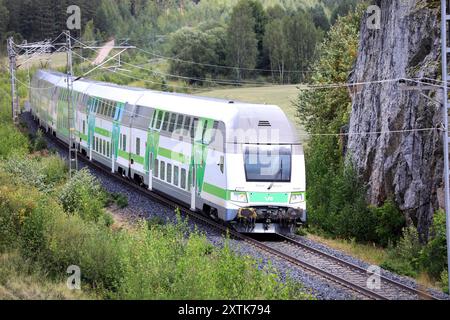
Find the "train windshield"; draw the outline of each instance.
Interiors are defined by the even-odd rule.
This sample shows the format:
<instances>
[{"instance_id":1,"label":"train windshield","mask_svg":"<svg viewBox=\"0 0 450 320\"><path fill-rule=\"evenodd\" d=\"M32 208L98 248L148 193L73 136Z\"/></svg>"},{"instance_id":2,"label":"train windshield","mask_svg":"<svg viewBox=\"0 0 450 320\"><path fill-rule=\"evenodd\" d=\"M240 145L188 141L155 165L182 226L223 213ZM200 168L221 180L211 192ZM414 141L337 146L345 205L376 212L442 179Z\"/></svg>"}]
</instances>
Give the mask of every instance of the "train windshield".
<instances>
[{"instance_id":1,"label":"train windshield","mask_svg":"<svg viewBox=\"0 0 450 320\"><path fill-rule=\"evenodd\" d=\"M246 146L244 152L244 160L246 176L246 180L250 182L290 182L291 178L291 166L292 150L291 146L277 146L269 145L265 146L259 145L257 146Z\"/></svg>"}]
</instances>

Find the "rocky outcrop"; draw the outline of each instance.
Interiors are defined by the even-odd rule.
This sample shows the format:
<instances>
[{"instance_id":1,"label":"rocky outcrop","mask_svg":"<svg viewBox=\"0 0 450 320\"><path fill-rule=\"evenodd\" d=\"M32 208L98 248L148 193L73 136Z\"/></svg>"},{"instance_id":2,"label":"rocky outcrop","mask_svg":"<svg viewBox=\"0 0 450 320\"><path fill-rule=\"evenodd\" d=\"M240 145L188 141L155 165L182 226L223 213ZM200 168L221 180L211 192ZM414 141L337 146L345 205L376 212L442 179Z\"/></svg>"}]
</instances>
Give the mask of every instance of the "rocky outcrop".
<instances>
[{"instance_id":1,"label":"rocky outcrop","mask_svg":"<svg viewBox=\"0 0 450 320\"><path fill-rule=\"evenodd\" d=\"M442 131L423 131L386 134L352 135L348 138L347 152L369 187L368 200L375 205L381 205L388 197L392 196L409 221L414 222L422 236L427 237L433 214L438 208L443 207L442 188ZM356 64L350 80L355 83L367 81L403 78L413 79L425 77L435 79L440 77L440 8L433 8L429 1L421 0L380 0L375 2L381 9L381 29L373 30L368 27L365 17L362 21L359 52ZM405 130L439 127L442 122L441 106L432 99L441 101L441 91L429 90L422 91L412 90L397 82L360 86L352 95L353 103L349 128L349 132L371 132ZM414 86L414 83L407 82L405 86Z\"/></svg>"}]
</instances>

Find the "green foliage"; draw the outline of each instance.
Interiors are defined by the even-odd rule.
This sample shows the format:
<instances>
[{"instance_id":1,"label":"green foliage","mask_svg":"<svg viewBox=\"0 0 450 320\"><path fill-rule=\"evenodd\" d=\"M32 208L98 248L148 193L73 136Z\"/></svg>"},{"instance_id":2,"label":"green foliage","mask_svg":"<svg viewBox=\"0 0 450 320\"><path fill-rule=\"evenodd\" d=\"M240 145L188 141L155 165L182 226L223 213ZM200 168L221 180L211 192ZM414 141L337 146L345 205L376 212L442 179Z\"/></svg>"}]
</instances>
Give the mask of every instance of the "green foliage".
<instances>
[{"instance_id":1,"label":"green foliage","mask_svg":"<svg viewBox=\"0 0 450 320\"><path fill-rule=\"evenodd\" d=\"M14 126L10 123L0 122L0 158L6 158L15 155L25 155L28 151L29 143L27 137L23 134L14 128Z\"/></svg>"},{"instance_id":2,"label":"green foliage","mask_svg":"<svg viewBox=\"0 0 450 320\"><path fill-rule=\"evenodd\" d=\"M419 262L420 252L422 248L417 230L414 226L408 226L410 227L404 228L402 236L395 248L391 246L388 259L380 266L386 269L401 274L407 275L412 277L417 276L419 269Z\"/></svg>"},{"instance_id":3,"label":"green foliage","mask_svg":"<svg viewBox=\"0 0 450 320\"><path fill-rule=\"evenodd\" d=\"M9 173L17 183L21 183L25 185L34 187L43 192L47 193L53 191L55 187L65 181L67 171L66 166L63 160L57 156L43 157L32 157L14 156L0 163L0 169L5 172Z\"/></svg>"},{"instance_id":4,"label":"green foliage","mask_svg":"<svg viewBox=\"0 0 450 320\"><path fill-rule=\"evenodd\" d=\"M47 148L47 143L44 137L43 138L43 134L42 130L39 129L37 132L36 136L33 143L33 150L35 151L39 151L43 150Z\"/></svg>"},{"instance_id":5,"label":"green foliage","mask_svg":"<svg viewBox=\"0 0 450 320\"><path fill-rule=\"evenodd\" d=\"M323 43L319 46L318 51L320 55L313 68L314 71L311 78L312 84L343 83L347 82L350 73L357 56L357 52L359 37L359 28L362 9L358 8L356 12L349 15L338 20L328 33ZM316 90L309 91L307 90L301 91L297 104L301 122L309 132L314 133L324 132L339 133L341 127L348 123L351 107L351 102L350 97L346 88L340 88L338 89Z\"/></svg>"},{"instance_id":6,"label":"green foliage","mask_svg":"<svg viewBox=\"0 0 450 320\"><path fill-rule=\"evenodd\" d=\"M441 287L443 291L444 292L448 294L449 294L449 289L448 274L448 270L443 270L440 277L441 281Z\"/></svg>"},{"instance_id":7,"label":"green foliage","mask_svg":"<svg viewBox=\"0 0 450 320\"><path fill-rule=\"evenodd\" d=\"M84 168L76 173L59 191L58 198L65 211L72 214L77 213L84 219L91 221L98 221L99 218L105 214L103 208L107 200L107 195L100 184L95 177L90 174L88 170Z\"/></svg>"},{"instance_id":8,"label":"green foliage","mask_svg":"<svg viewBox=\"0 0 450 320\"><path fill-rule=\"evenodd\" d=\"M211 246L204 236L195 232L187 234L187 222L182 220L177 224L148 228L144 222L131 231L114 231L101 224L86 220L77 214L67 215L59 204L50 198L41 198L27 214L19 233L22 254L56 278L64 275L68 266L76 265L81 268L82 282L85 290L87 286L94 288L105 297L123 299L307 299L311 298L289 280L285 284L270 266L260 271L255 260L236 255L228 244L222 249Z\"/></svg>"},{"instance_id":9,"label":"green foliage","mask_svg":"<svg viewBox=\"0 0 450 320\"><path fill-rule=\"evenodd\" d=\"M397 241L402 231L405 226L406 222L404 215L400 211L395 203L392 199L388 199L381 207L373 207L369 209L374 216L376 221L375 229L376 239L382 246L386 246L391 243L395 244Z\"/></svg>"},{"instance_id":10,"label":"green foliage","mask_svg":"<svg viewBox=\"0 0 450 320\"><path fill-rule=\"evenodd\" d=\"M115 203L118 207L122 209L128 206L128 197L120 193L114 193L110 195L111 199L111 201Z\"/></svg>"},{"instance_id":11,"label":"green foliage","mask_svg":"<svg viewBox=\"0 0 450 320\"><path fill-rule=\"evenodd\" d=\"M229 60L229 64L241 69L236 69L238 81L244 76L249 72L243 72L242 69L253 69L256 67L258 52L258 42L257 35L255 32L256 21L253 15L253 9L249 2L242 0L234 7L230 19L227 32L227 46L228 50L227 55Z\"/></svg>"},{"instance_id":12,"label":"green foliage","mask_svg":"<svg viewBox=\"0 0 450 320\"><path fill-rule=\"evenodd\" d=\"M420 242L419 235L417 229L413 226L404 229L402 237L396 247L390 246L389 253L388 259L384 262L382 266L395 272L411 276L415 276L420 272L426 272L433 279L437 280L441 278L447 269L446 230L445 213L441 210L434 214L431 237L428 242L424 244Z\"/></svg>"},{"instance_id":13,"label":"green foliage","mask_svg":"<svg viewBox=\"0 0 450 320\"><path fill-rule=\"evenodd\" d=\"M434 214L433 219L433 224L431 230L431 236L428 242L421 252L420 257L420 263L421 267L429 273L433 277L438 279L443 270L447 269L447 254L446 231L446 219L444 210L440 210Z\"/></svg>"},{"instance_id":14,"label":"green foliage","mask_svg":"<svg viewBox=\"0 0 450 320\"><path fill-rule=\"evenodd\" d=\"M215 68L207 65L216 65L221 63L220 59L224 57L225 53L225 30L222 26L205 32L192 28L182 28L171 36L171 54L181 60L171 60L170 67L171 73L178 74L182 76L199 79L205 78L210 74L216 73ZM201 82L201 80L190 79L190 82ZM183 61L191 61L195 63L187 63Z\"/></svg>"}]
</instances>

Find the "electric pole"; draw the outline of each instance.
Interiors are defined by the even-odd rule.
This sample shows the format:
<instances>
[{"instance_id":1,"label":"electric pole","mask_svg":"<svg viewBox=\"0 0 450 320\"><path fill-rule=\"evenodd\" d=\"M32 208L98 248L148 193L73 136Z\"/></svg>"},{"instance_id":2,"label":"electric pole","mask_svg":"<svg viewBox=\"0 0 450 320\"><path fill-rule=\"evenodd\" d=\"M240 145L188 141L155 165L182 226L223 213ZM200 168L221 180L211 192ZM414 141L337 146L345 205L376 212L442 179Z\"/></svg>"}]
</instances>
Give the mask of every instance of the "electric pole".
<instances>
[{"instance_id":1,"label":"electric pole","mask_svg":"<svg viewBox=\"0 0 450 320\"><path fill-rule=\"evenodd\" d=\"M19 106L18 103L19 103L17 94L16 85L16 51L15 53L14 46L13 37L9 37L7 41L8 52L11 82L11 95L12 119L14 124L17 125L18 123L18 115L19 111L18 110Z\"/></svg>"},{"instance_id":2,"label":"electric pole","mask_svg":"<svg viewBox=\"0 0 450 320\"><path fill-rule=\"evenodd\" d=\"M77 142L75 132L76 110L74 106L73 95L73 79L72 56L72 46L71 42L70 31L65 31L66 38L67 54L67 76L66 83L67 81L68 99L68 114L69 156L69 178L78 170L78 166L77 151L78 153Z\"/></svg>"},{"instance_id":3,"label":"electric pole","mask_svg":"<svg viewBox=\"0 0 450 320\"><path fill-rule=\"evenodd\" d=\"M442 69L443 91L443 111L444 131L443 135L444 163L444 179L446 223L447 254L448 267L449 287L450 290L450 187L449 164L449 133L448 129L449 121L448 122L450 104L448 97L448 80L449 76L448 71L447 59L450 49L448 46L448 24L450 20L450 15L448 15L448 8L447 6L448 0L441 0L441 43Z\"/></svg>"}]
</instances>

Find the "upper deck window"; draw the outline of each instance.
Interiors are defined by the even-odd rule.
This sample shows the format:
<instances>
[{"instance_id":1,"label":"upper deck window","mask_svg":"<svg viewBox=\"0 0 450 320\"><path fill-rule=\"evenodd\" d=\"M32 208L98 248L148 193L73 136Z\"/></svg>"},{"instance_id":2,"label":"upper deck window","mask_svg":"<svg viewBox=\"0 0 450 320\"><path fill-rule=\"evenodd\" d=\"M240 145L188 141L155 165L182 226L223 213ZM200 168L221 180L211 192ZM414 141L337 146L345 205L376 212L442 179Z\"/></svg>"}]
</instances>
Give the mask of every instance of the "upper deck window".
<instances>
[{"instance_id":1,"label":"upper deck window","mask_svg":"<svg viewBox=\"0 0 450 320\"><path fill-rule=\"evenodd\" d=\"M291 167L292 151L291 146L276 146L268 145L266 146L256 145L254 146L246 146L244 152L244 161L246 177L246 180L250 182L291 182Z\"/></svg>"}]
</instances>

